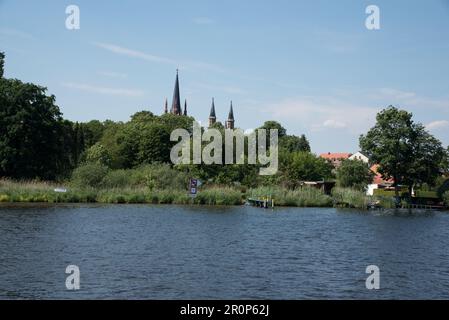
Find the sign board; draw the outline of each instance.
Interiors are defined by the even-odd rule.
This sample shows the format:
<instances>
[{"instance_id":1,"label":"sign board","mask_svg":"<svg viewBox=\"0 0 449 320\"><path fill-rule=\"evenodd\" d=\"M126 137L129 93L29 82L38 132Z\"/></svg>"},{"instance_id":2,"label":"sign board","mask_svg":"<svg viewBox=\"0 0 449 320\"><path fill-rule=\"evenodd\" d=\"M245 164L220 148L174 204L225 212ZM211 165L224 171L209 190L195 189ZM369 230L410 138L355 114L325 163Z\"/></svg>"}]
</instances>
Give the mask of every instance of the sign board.
<instances>
[{"instance_id":1,"label":"sign board","mask_svg":"<svg viewBox=\"0 0 449 320\"><path fill-rule=\"evenodd\" d=\"M196 196L198 189L198 179L190 179L189 188L189 192L191 196Z\"/></svg>"}]
</instances>

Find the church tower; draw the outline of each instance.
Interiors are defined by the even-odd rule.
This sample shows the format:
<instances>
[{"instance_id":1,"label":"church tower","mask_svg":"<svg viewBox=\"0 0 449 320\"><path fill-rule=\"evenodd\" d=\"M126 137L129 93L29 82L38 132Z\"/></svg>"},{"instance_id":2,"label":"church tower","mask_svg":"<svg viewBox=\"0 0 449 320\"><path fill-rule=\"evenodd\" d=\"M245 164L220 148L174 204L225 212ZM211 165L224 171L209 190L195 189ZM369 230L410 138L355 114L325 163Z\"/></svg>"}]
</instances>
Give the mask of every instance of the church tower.
<instances>
[{"instance_id":1,"label":"church tower","mask_svg":"<svg viewBox=\"0 0 449 320\"><path fill-rule=\"evenodd\" d=\"M185 100L184 106L184 110L183 115L186 116L187 116L187 100Z\"/></svg>"},{"instance_id":2,"label":"church tower","mask_svg":"<svg viewBox=\"0 0 449 320\"><path fill-rule=\"evenodd\" d=\"M167 114L168 112L168 101L166 98L165 102L164 113Z\"/></svg>"},{"instance_id":3,"label":"church tower","mask_svg":"<svg viewBox=\"0 0 449 320\"><path fill-rule=\"evenodd\" d=\"M216 123L216 116L215 109L214 98L212 98L212 104L209 117L209 127L210 127L214 124Z\"/></svg>"},{"instance_id":4,"label":"church tower","mask_svg":"<svg viewBox=\"0 0 449 320\"><path fill-rule=\"evenodd\" d=\"M182 115L181 102L180 98L179 79L178 74L178 70L177 70L173 98L172 104L171 113L177 115Z\"/></svg>"},{"instance_id":5,"label":"church tower","mask_svg":"<svg viewBox=\"0 0 449 320\"><path fill-rule=\"evenodd\" d=\"M228 118L226 122L226 129L234 129L234 123L235 123L233 111L233 105L231 100L231 104L229 113Z\"/></svg>"}]
</instances>

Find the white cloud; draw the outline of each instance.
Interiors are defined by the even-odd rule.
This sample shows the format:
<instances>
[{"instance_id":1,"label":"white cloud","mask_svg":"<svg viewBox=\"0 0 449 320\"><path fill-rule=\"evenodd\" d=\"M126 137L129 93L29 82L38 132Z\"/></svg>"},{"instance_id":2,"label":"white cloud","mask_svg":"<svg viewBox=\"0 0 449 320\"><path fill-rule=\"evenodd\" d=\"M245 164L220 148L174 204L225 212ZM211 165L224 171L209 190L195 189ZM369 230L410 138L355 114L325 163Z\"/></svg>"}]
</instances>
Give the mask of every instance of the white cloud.
<instances>
[{"instance_id":1,"label":"white cloud","mask_svg":"<svg viewBox=\"0 0 449 320\"><path fill-rule=\"evenodd\" d=\"M112 44L95 42L94 45L98 47L117 54L122 55L129 56L127 57L137 58L152 62L163 63L178 65L177 61L170 59L154 55L149 54L139 51L126 48Z\"/></svg>"},{"instance_id":2,"label":"white cloud","mask_svg":"<svg viewBox=\"0 0 449 320\"><path fill-rule=\"evenodd\" d=\"M144 96L144 92L140 90L129 89L119 88L114 88L95 86L87 84L75 83L64 83L61 85L67 88L79 90L92 93L117 96L136 97Z\"/></svg>"},{"instance_id":3,"label":"white cloud","mask_svg":"<svg viewBox=\"0 0 449 320\"><path fill-rule=\"evenodd\" d=\"M328 128L339 129L346 128L347 126L347 124L341 121L340 121L333 119L327 119L323 124L324 127Z\"/></svg>"},{"instance_id":4,"label":"white cloud","mask_svg":"<svg viewBox=\"0 0 449 320\"><path fill-rule=\"evenodd\" d=\"M368 94L367 98L373 100L377 100L388 101L388 104L394 105L400 107L407 108L411 107L422 108L431 108L442 109L446 110L449 109L449 98L433 98L426 96L413 92L406 91L390 88L382 88Z\"/></svg>"},{"instance_id":5,"label":"white cloud","mask_svg":"<svg viewBox=\"0 0 449 320\"><path fill-rule=\"evenodd\" d=\"M435 130L444 128L448 128L449 126L449 121L445 120L437 120L439 121L434 121L426 125L426 128L429 130Z\"/></svg>"},{"instance_id":6,"label":"white cloud","mask_svg":"<svg viewBox=\"0 0 449 320\"><path fill-rule=\"evenodd\" d=\"M140 51L127 48L123 47L113 44L98 42L94 42L93 45L116 54L139 59L151 62L158 63L169 64L181 69L201 69L221 73L227 72L223 67L205 62L199 61L179 61L174 59L151 54Z\"/></svg>"},{"instance_id":7,"label":"white cloud","mask_svg":"<svg viewBox=\"0 0 449 320\"><path fill-rule=\"evenodd\" d=\"M267 107L264 111L271 114L271 117L280 121L293 121L304 127L307 127L314 131L326 130L343 129L355 134L363 133L375 123L375 116L380 109L357 105L331 97L312 97L308 96L285 100Z\"/></svg>"}]
</instances>

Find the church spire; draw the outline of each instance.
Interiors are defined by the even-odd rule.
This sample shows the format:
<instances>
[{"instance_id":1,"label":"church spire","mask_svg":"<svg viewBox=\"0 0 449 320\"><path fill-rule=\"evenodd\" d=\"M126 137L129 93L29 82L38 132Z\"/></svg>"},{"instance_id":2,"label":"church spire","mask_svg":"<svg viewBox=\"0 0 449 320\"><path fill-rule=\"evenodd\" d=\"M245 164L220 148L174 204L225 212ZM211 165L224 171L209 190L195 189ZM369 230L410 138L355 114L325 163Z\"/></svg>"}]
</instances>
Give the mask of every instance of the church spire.
<instances>
[{"instance_id":1,"label":"church spire","mask_svg":"<svg viewBox=\"0 0 449 320\"><path fill-rule=\"evenodd\" d=\"M234 125L235 119L234 121L233 107L232 100L231 102L230 109L227 121L226 122L226 128L229 129L234 129Z\"/></svg>"},{"instance_id":2,"label":"church spire","mask_svg":"<svg viewBox=\"0 0 449 320\"><path fill-rule=\"evenodd\" d=\"M168 112L168 100L166 97L165 101L165 105L164 112L166 115Z\"/></svg>"},{"instance_id":3,"label":"church spire","mask_svg":"<svg viewBox=\"0 0 449 320\"><path fill-rule=\"evenodd\" d=\"M230 120L234 121L233 106L232 100L231 102L230 109L228 117L228 120Z\"/></svg>"},{"instance_id":4,"label":"church spire","mask_svg":"<svg viewBox=\"0 0 449 320\"><path fill-rule=\"evenodd\" d=\"M179 82L178 69L176 72L176 78L174 90L172 105L172 107L171 111L173 114L180 115L182 114L181 108Z\"/></svg>"},{"instance_id":5,"label":"church spire","mask_svg":"<svg viewBox=\"0 0 449 320\"><path fill-rule=\"evenodd\" d=\"M213 125L214 123L215 125L216 119L215 106L214 102L214 98L212 98L212 104L209 117L209 127Z\"/></svg>"},{"instance_id":6,"label":"church spire","mask_svg":"<svg viewBox=\"0 0 449 320\"><path fill-rule=\"evenodd\" d=\"M187 100L185 100L184 107L184 116L187 116Z\"/></svg>"}]
</instances>

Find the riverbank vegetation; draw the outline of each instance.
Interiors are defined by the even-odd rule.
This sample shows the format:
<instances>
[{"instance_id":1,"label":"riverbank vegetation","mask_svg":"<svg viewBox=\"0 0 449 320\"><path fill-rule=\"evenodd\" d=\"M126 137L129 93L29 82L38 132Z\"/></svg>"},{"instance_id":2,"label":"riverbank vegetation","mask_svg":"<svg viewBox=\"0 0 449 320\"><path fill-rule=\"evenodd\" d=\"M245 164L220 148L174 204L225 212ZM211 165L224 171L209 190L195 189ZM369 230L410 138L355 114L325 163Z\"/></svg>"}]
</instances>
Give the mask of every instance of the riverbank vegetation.
<instances>
[{"instance_id":1,"label":"riverbank vegetation","mask_svg":"<svg viewBox=\"0 0 449 320\"><path fill-rule=\"evenodd\" d=\"M446 206L447 207L449 208L449 191L445 192L443 195L443 199Z\"/></svg>"},{"instance_id":2,"label":"riverbank vegetation","mask_svg":"<svg viewBox=\"0 0 449 320\"><path fill-rule=\"evenodd\" d=\"M328 161L311 152L311 147L305 135L292 135L277 121L266 121L258 129L277 129L279 140L279 164L277 174L270 176L259 176L260 164L224 165L189 164L173 165L170 160L171 149L177 142L170 141L170 132L181 127L191 133L194 118L166 113L158 116L149 111L137 112L126 122L103 121L93 120L85 123L73 122L63 118L54 96L47 95L46 88L14 79L5 79L3 75L4 55L0 53L0 202L89 202L114 203L237 204L243 204L248 197L272 197L279 206L323 207L330 206L364 208L371 201L376 201L388 207L392 202L391 197L372 199L365 195L367 185L373 181L373 175L368 164L358 161L345 161L337 169ZM379 171L386 180L394 178L398 191L401 184L406 186L409 199L412 189L438 189L438 199L442 199L449 186L437 182L449 173L449 153L436 138L426 131L424 126L413 121L411 113L390 107L378 114L376 125L365 135L360 137L360 148L373 162L380 165ZM189 197L187 187L190 178L200 179L202 185L196 198ZM311 181L338 186L329 195L306 184ZM224 126L218 122L212 127L224 133ZM67 192L54 192L57 187L67 189Z\"/></svg>"},{"instance_id":3,"label":"riverbank vegetation","mask_svg":"<svg viewBox=\"0 0 449 320\"><path fill-rule=\"evenodd\" d=\"M363 209L370 200L363 192L357 190L345 188L335 188L332 195L326 195L321 190L311 187L302 187L295 189L290 189L275 186L269 187L260 187L249 189L242 187L210 186L200 189L196 197L189 196L186 188L155 188L151 178L151 187L145 186L145 179L141 180L138 174L130 178L126 175L135 185L123 185L122 172L119 184L110 184L110 174L105 175L105 184L98 188L90 187L81 187L74 183L68 188L64 190L56 190L66 186L54 183L31 181L18 182L10 180L0 180L0 202L78 203L145 204L220 205L243 205L248 198L269 198L275 200L275 206L300 207L342 207Z\"/></svg>"}]
</instances>

